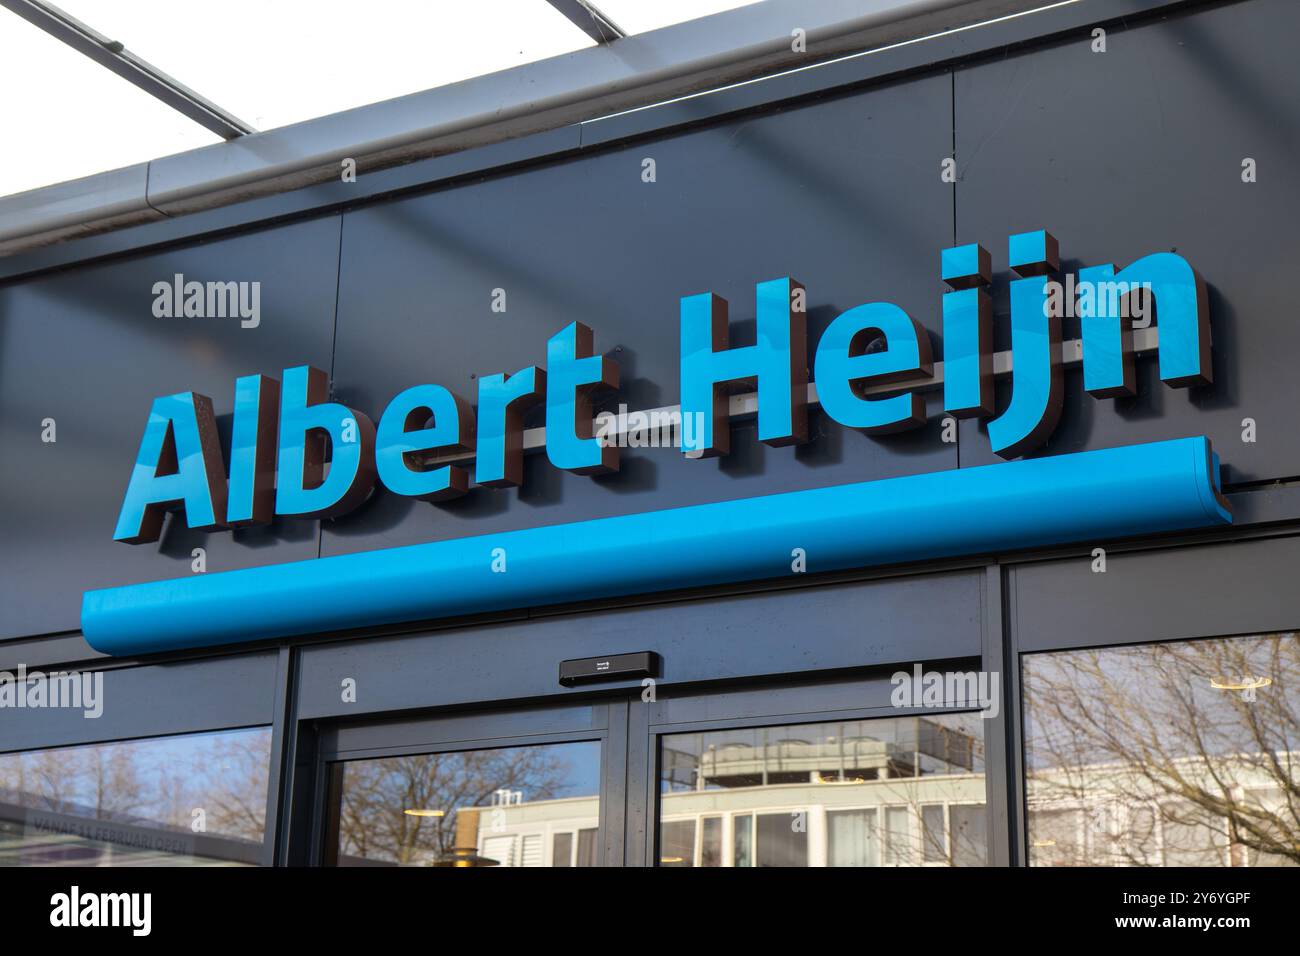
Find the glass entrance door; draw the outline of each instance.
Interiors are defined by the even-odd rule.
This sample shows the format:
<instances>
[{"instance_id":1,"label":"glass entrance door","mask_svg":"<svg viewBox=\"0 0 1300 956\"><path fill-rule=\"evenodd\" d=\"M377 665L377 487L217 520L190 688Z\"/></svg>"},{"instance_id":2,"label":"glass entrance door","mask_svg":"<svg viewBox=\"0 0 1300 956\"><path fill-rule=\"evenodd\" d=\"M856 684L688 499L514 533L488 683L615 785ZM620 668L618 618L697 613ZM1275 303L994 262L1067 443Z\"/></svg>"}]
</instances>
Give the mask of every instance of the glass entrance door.
<instances>
[{"instance_id":1,"label":"glass entrance door","mask_svg":"<svg viewBox=\"0 0 1300 956\"><path fill-rule=\"evenodd\" d=\"M321 862L336 866L543 867L598 866L620 852L621 834L605 833L604 779L608 764L609 704L454 716L449 718L341 727L327 732L322 768L326 785Z\"/></svg>"},{"instance_id":2,"label":"glass entrance door","mask_svg":"<svg viewBox=\"0 0 1300 956\"><path fill-rule=\"evenodd\" d=\"M942 866L984 865L986 860L986 802L982 721L977 713L936 713L923 716L881 717L753 726L660 735L658 865L671 867Z\"/></svg>"},{"instance_id":3,"label":"glass entrance door","mask_svg":"<svg viewBox=\"0 0 1300 956\"><path fill-rule=\"evenodd\" d=\"M644 726L655 769L648 782L646 862L663 867L785 867L978 866L987 864L989 820L985 765L985 721L978 711L900 706L891 698L897 676L884 672L873 676L796 684L721 689L710 694L663 694L658 702L633 712L634 727Z\"/></svg>"},{"instance_id":4,"label":"glass entrance door","mask_svg":"<svg viewBox=\"0 0 1300 956\"><path fill-rule=\"evenodd\" d=\"M337 866L558 867L638 865L677 867L970 866L988 860L988 800L985 775L984 720L977 712L894 706L889 673L857 678L717 688L658 688L656 693L518 710L484 710L416 720L355 722L319 729L320 823L316 861Z\"/></svg>"}]
</instances>

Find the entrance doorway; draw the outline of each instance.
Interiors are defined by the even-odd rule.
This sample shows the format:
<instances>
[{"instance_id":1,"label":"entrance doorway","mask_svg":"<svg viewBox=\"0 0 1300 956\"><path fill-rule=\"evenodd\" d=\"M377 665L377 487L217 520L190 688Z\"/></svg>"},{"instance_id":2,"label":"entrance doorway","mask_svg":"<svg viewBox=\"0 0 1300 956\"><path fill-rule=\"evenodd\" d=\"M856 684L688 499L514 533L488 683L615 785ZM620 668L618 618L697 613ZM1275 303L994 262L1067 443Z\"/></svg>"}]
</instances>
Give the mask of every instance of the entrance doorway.
<instances>
[{"instance_id":1,"label":"entrance doorway","mask_svg":"<svg viewBox=\"0 0 1300 956\"><path fill-rule=\"evenodd\" d=\"M610 747L611 711L623 712L624 704L589 704L462 714L418 720L387 721L337 726L321 733L321 776L325 787L320 859L325 865L472 867L508 866L595 866L621 861L621 829L608 827L607 804L615 789L606 778L622 747Z\"/></svg>"},{"instance_id":2,"label":"entrance doorway","mask_svg":"<svg viewBox=\"0 0 1300 956\"><path fill-rule=\"evenodd\" d=\"M561 704L399 720L358 721L319 729L321 800L317 860L327 865L468 867L656 865L670 867L984 865L989 857L983 720L978 712L894 707L888 674L801 684L740 685L677 689L632 698L567 699Z\"/></svg>"}]
</instances>

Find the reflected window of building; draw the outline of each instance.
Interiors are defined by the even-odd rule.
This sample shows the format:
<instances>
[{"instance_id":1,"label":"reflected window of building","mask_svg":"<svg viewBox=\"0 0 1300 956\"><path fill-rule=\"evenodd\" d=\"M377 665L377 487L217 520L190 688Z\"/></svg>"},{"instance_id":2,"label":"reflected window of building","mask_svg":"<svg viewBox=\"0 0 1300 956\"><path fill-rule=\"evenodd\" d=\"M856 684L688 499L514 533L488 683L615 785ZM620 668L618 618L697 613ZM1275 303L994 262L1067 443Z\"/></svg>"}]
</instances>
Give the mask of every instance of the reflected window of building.
<instances>
[{"instance_id":1,"label":"reflected window of building","mask_svg":"<svg viewBox=\"0 0 1300 956\"><path fill-rule=\"evenodd\" d=\"M1079 866L1290 866L1300 863L1300 801L1286 799L1300 784L1300 635L1287 633L1030 654L1022 657L1028 853L1031 865Z\"/></svg>"},{"instance_id":2,"label":"reflected window of building","mask_svg":"<svg viewBox=\"0 0 1300 956\"><path fill-rule=\"evenodd\" d=\"M702 820L701 843L701 866L708 867L721 867L723 863L722 851L723 835L723 819L719 817L707 817Z\"/></svg>"},{"instance_id":3,"label":"reflected window of building","mask_svg":"<svg viewBox=\"0 0 1300 956\"><path fill-rule=\"evenodd\" d=\"M601 745L592 741L374 758L331 764L326 863L333 865L573 867L598 865Z\"/></svg>"},{"instance_id":4,"label":"reflected window of building","mask_svg":"<svg viewBox=\"0 0 1300 956\"><path fill-rule=\"evenodd\" d=\"M982 721L978 714L948 713L665 735L660 738L658 829L660 866L780 866L983 865L987 858L985 789Z\"/></svg>"},{"instance_id":5,"label":"reflected window of building","mask_svg":"<svg viewBox=\"0 0 1300 956\"><path fill-rule=\"evenodd\" d=\"M833 810L827 812L828 865L838 867L872 867L880 865L877 823L877 811L873 809Z\"/></svg>"},{"instance_id":6,"label":"reflected window of building","mask_svg":"<svg viewBox=\"0 0 1300 956\"><path fill-rule=\"evenodd\" d=\"M659 865L669 867L691 867L695 865L695 833L696 821L693 819L664 821L660 831L660 850Z\"/></svg>"},{"instance_id":7,"label":"reflected window of building","mask_svg":"<svg viewBox=\"0 0 1300 956\"><path fill-rule=\"evenodd\" d=\"M271 734L267 727L219 732L179 735L0 755L0 866L98 866L259 865L263 851Z\"/></svg>"},{"instance_id":8,"label":"reflected window of building","mask_svg":"<svg viewBox=\"0 0 1300 956\"><path fill-rule=\"evenodd\" d=\"M593 867L598 865L597 852L597 838L598 830L595 826L578 830L577 851L575 865L582 867Z\"/></svg>"},{"instance_id":9,"label":"reflected window of building","mask_svg":"<svg viewBox=\"0 0 1300 956\"><path fill-rule=\"evenodd\" d=\"M784 813L756 815L756 865L762 867L802 867L808 865L808 847L807 812L801 809Z\"/></svg>"},{"instance_id":10,"label":"reflected window of building","mask_svg":"<svg viewBox=\"0 0 1300 956\"><path fill-rule=\"evenodd\" d=\"M558 832L553 835L552 866L559 867L572 867L573 853L573 834L569 832Z\"/></svg>"},{"instance_id":11,"label":"reflected window of building","mask_svg":"<svg viewBox=\"0 0 1300 956\"><path fill-rule=\"evenodd\" d=\"M949 806L949 831L951 839L952 861L954 866L986 866L988 862L987 857L987 807L982 803L977 804L953 804Z\"/></svg>"},{"instance_id":12,"label":"reflected window of building","mask_svg":"<svg viewBox=\"0 0 1300 956\"><path fill-rule=\"evenodd\" d=\"M752 816L744 814L733 816L733 865L739 867L753 867L753 823Z\"/></svg>"},{"instance_id":13,"label":"reflected window of building","mask_svg":"<svg viewBox=\"0 0 1300 956\"><path fill-rule=\"evenodd\" d=\"M928 804L921 807L921 831L923 860L928 863L944 862L948 857L945 811L944 805Z\"/></svg>"},{"instance_id":14,"label":"reflected window of building","mask_svg":"<svg viewBox=\"0 0 1300 956\"><path fill-rule=\"evenodd\" d=\"M886 850L886 864L894 866L906 865L913 852L911 833L911 815L907 807L894 806L885 809L885 825L884 839Z\"/></svg>"}]
</instances>

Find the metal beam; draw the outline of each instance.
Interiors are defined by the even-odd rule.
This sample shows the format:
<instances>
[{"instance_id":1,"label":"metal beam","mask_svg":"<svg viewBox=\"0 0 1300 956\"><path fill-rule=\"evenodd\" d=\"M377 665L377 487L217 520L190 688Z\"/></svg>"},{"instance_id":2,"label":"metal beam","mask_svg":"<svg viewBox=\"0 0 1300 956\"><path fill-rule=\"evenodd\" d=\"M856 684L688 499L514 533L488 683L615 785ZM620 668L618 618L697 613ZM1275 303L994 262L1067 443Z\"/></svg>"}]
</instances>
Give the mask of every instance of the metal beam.
<instances>
[{"instance_id":1,"label":"metal beam","mask_svg":"<svg viewBox=\"0 0 1300 956\"><path fill-rule=\"evenodd\" d=\"M354 158L361 173L557 128L846 53L874 48L1041 5L1045 0L769 0L489 74L241 138L231 143L175 155L150 162L148 200L155 209L171 217L338 178L342 158ZM805 29L809 53L791 49L791 23ZM1117 0L1125 6L1157 0Z\"/></svg>"},{"instance_id":2,"label":"metal beam","mask_svg":"<svg viewBox=\"0 0 1300 956\"><path fill-rule=\"evenodd\" d=\"M0 0L0 5L106 68L194 121L227 140L255 132L254 128L125 49L122 43L111 40L44 0Z\"/></svg>"},{"instance_id":3,"label":"metal beam","mask_svg":"<svg viewBox=\"0 0 1300 956\"><path fill-rule=\"evenodd\" d=\"M601 45L628 35L592 3L587 0L547 0L548 3L597 43Z\"/></svg>"}]
</instances>

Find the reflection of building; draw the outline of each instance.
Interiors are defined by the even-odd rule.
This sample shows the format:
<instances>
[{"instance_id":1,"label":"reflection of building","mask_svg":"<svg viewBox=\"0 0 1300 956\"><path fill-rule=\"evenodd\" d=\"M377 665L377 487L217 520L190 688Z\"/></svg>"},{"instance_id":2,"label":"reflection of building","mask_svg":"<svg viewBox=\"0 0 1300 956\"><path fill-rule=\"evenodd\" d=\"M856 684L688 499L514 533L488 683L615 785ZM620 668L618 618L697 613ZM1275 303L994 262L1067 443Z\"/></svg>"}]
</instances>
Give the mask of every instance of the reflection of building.
<instances>
[{"instance_id":1,"label":"reflection of building","mask_svg":"<svg viewBox=\"0 0 1300 956\"><path fill-rule=\"evenodd\" d=\"M1029 778L1028 840L1035 865L1238 866L1288 866L1297 864L1282 855L1263 852L1232 841L1229 821L1221 806L1207 806L1204 797L1221 794L1225 805L1261 812L1261 816L1288 817L1287 796L1256 754L1219 757L1213 772L1201 758L1180 758L1168 767L1181 783L1181 792L1157 785L1131 764L1110 764L1035 771ZM1285 831L1265 833L1265 841L1295 851L1294 834ZM1295 761L1300 754L1277 754L1282 765ZM1232 781L1224 794L1223 781Z\"/></svg>"},{"instance_id":2,"label":"reflection of building","mask_svg":"<svg viewBox=\"0 0 1300 956\"><path fill-rule=\"evenodd\" d=\"M690 776L698 778L695 785L700 790L708 786L735 787L845 780L871 780L919 776L924 756L934 759L949 767L972 769L979 741L971 736L922 717L896 722L895 740L884 740L871 735L835 736L814 740L791 736L756 744L741 742L710 745L697 762L692 754L681 755L666 747L662 759L673 783L681 783L672 773L682 759Z\"/></svg>"},{"instance_id":3,"label":"reflection of building","mask_svg":"<svg viewBox=\"0 0 1300 956\"><path fill-rule=\"evenodd\" d=\"M662 748L664 791L660 798L660 865L750 866L755 865L970 865L984 862L985 831L984 776L977 768L983 754L978 736L940 717L805 725L768 729L734 739L714 734L702 739L684 735L665 740Z\"/></svg>"},{"instance_id":4,"label":"reflection of building","mask_svg":"<svg viewBox=\"0 0 1300 956\"><path fill-rule=\"evenodd\" d=\"M982 774L844 783L750 785L661 794L660 864L665 865L727 866L778 865L949 865L974 865L984 862L985 807ZM509 866L581 865L593 857L599 801L591 797L500 808L495 830L490 809L480 818L479 853Z\"/></svg>"},{"instance_id":5,"label":"reflection of building","mask_svg":"<svg viewBox=\"0 0 1300 956\"><path fill-rule=\"evenodd\" d=\"M592 796L498 806L482 810L479 817L478 849L481 856L496 860L501 866L595 866L598 859L597 848L599 816L599 798Z\"/></svg>"},{"instance_id":6,"label":"reflection of building","mask_svg":"<svg viewBox=\"0 0 1300 956\"><path fill-rule=\"evenodd\" d=\"M984 862L986 806L982 773L918 778L791 784L661 794L660 864L664 865L765 866L977 865Z\"/></svg>"},{"instance_id":7,"label":"reflection of building","mask_svg":"<svg viewBox=\"0 0 1300 956\"><path fill-rule=\"evenodd\" d=\"M270 734L262 728L254 728L176 738L151 738L30 753L0 754L0 865L69 864L88 866L198 865L260 865L264 859L262 833Z\"/></svg>"},{"instance_id":8,"label":"reflection of building","mask_svg":"<svg viewBox=\"0 0 1300 956\"><path fill-rule=\"evenodd\" d=\"M1023 659L1026 731L1026 857L1033 865L1274 866L1300 861L1300 822L1295 801L1297 704L1294 688L1300 685L1300 640L1292 633L1031 654Z\"/></svg>"},{"instance_id":9,"label":"reflection of building","mask_svg":"<svg viewBox=\"0 0 1300 956\"><path fill-rule=\"evenodd\" d=\"M1279 847L1300 844L1296 765L1258 774L1252 762L1300 747L1300 434L1295 419L1300 338L1290 257L1300 205L1294 168L1300 2L883 1L777 0L513 71L0 201L0 789L0 862L254 860L280 865L429 865L476 856L512 865L1247 863L1274 858L1229 829L1259 819ZM1031 298L1101 264L1176 271L1142 329L1120 316L1048 316ZM594 416L619 408L620 440L657 409L709 427L716 457L583 437ZM102 676L102 711L28 705L24 672ZM194 289L259 290L259 324L172 308ZM1105 57L1093 57L1081 27L1094 8L1140 8ZM1145 789L1107 764L1186 766L1180 780ZM808 53L786 54L792 9L819 15ZM1222 785L1203 772L1220 753L1254 755ZM1259 155L1259 182L1237 179L1233 146ZM380 150L340 183L336 164L356 146ZM13 160L46 147L42 134L6 152L4 194ZM12 9L48 5L3 3L0 35L23 29ZM1025 14L986 28L973 21L996 6ZM208 835L189 832L191 807L211 809ZM894 408L905 431L859 425ZM149 302L158 281L173 300L165 318ZM459 14L488 4L404 4ZM1110 143L1133 144L1121 176ZM548 748L586 748L552 767ZM39 236L60 244L8 254ZM493 806L497 786L524 798ZM986 721L966 711L992 695Z\"/></svg>"},{"instance_id":10,"label":"reflection of building","mask_svg":"<svg viewBox=\"0 0 1300 956\"><path fill-rule=\"evenodd\" d=\"M659 864L670 866L978 865L986 860L986 813L981 741L966 718L940 717L792 725L728 733L671 735L661 741L661 793L659 799ZM590 858L581 848L584 837L595 840L598 805L595 797L493 807L480 817L479 853L512 865L562 865Z\"/></svg>"}]
</instances>

